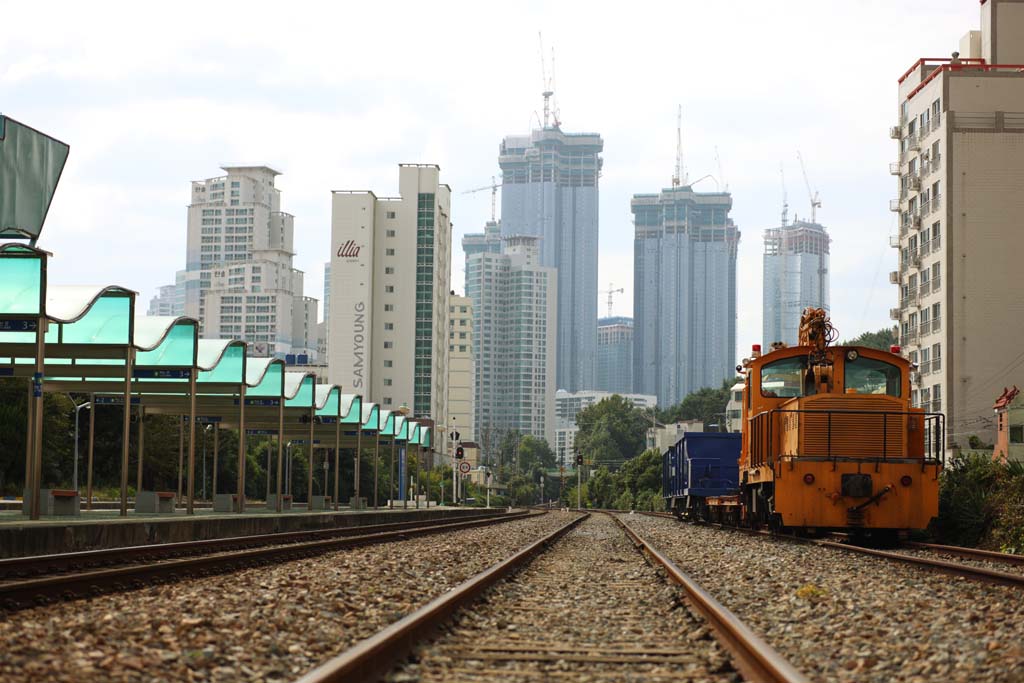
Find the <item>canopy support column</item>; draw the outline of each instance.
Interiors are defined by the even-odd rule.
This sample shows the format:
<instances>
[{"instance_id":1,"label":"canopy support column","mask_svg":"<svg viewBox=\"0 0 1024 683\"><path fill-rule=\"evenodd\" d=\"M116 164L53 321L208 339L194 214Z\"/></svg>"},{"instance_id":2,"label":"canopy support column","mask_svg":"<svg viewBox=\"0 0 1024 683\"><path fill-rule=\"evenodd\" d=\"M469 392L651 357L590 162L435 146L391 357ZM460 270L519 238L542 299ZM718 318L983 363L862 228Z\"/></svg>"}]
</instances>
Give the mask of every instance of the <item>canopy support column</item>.
<instances>
[{"instance_id":1,"label":"canopy support column","mask_svg":"<svg viewBox=\"0 0 1024 683\"><path fill-rule=\"evenodd\" d=\"M374 486L373 503L374 509L378 509L378 481L379 459L380 435L380 426L378 420L378 429L375 438L374 461Z\"/></svg>"},{"instance_id":2,"label":"canopy support column","mask_svg":"<svg viewBox=\"0 0 1024 683\"><path fill-rule=\"evenodd\" d=\"M144 441L144 421L145 413L144 408L141 404L141 394L139 394L140 403L138 415L138 426L137 437L138 443L137 448L138 452L136 498L141 490L142 492L143 480Z\"/></svg>"},{"instance_id":3,"label":"canopy support column","mask_svg":"<svg viewBox=\"0 0 1024 683\"><path fill-rule=\"evenodd\" d=\"M34 410L35 406L33 394L33 385L31 379L26 385L26 414L25 437L26 446L25 457L25 482L24 487L25 495L29 497L29 514L31 518L36 519L39 517L31 517L34 508L30 498L35 490L33 483L34 469Z\"/></svg>"},{"instance_id":4,"label":"canopy support column","mask_svg":"<svg viewBox=\"0 0 1024 683\"><path fill-rule=\"evenodd\" d=\"M238 476L237 483L237 504L236 509L238 513L244 513L245 509L246 456L245 400L245 384L243 380L240 389L239 412L239 443L237 472Z\"/></svg>"},{"instance_id":5,"label":"canopy support column","mask_svg":"<svg viewBox=\"0 0 1024 683\"><path fill-rule=\"evenodd\" d=\"M360 487L361 443L362 441L362 418L360 409L359 421L357 425L357 445L354 460L354 492L353 499L355 504L359 505Z\"/></svg>"},{"instance_id":6,"label":"canopy support column","mask_svg":"<svg viewBox=\"0 0 1024 683\"><path fill-rule=\"evenodd\" d=\"M397 426L392 430L390 466L389 489L389 509L394 509L395 485L395 454L397 435Z\"/></svg>"},{"instance_id":7,"label":"canopy support column","mask_svg":"<svg viewBox=\"0 0 1024 683\"><path fill-rule=\"evenodd\" d=\"M313 483L313 479L316 459L315 456L314 439L315 417L315 394L314 397L314 404L311 409L309 425L309 446L308 448L309 460L308 464L309 468L307 500L307 511L312 511ZM326 480L324 486L324 495L326 495Z\"/></svg>"},{"instance_id":8,"label":"canopy support column","mask_svg":"<svg viewBox=\"0 0 1024 683\"><path fill-rule=\"evenodd\" d=\"M279 400L279 424L278 431L277 478L277 490L276 511L280 513L283 511L283 502L282 498L283 494L282 486L283 478L283 456L284 444L283 440L284 430L284 398L283 395Z\"/></svg>"},{"instance_id":9,"label":"canopy support column","mask_svg":"<svg viewBox=\"0 0 1024 683\"><path fill-rule=\"evenodd\" d=\"M217 473L219 446L219 425L214 422L213 427L214 435L212 473L211 492L211 502L217 494Z\"/></svg>"},{"instance_id":10,"label":"canopy support column","mask_svg":"<svg viewBox=\"0 0 1024 683\"><path fill-rule=\"evenodd\" d=\"M193 366L189 373L189 433L187 487L187 514L194 515L195 456L196 438L196 370Z\"/></svg>"},{"instance_id":11,"label":"canopy support column","mask_svg":"<svg viewBox=\"0 0 1024 683\"><path fill-rule=\"evenodd\" d=\"M32 423L31 430L33 436L31 442L33 464L32 468L31 485L32 496L30 513L31 519L39 519L41 510L40 500L42 460L43 393L42 388L45 358L45 335L47 322L44 316L38 319L36 332L35 372L31 385L31 394L30 403L32 407L31 414Z\"/></svg>"},{"instance_id":12,"label":"canopy support column","mask_svg":"<svg viewBox=\"0 0 1024 683\"><path fill-rule=\"evenodd\" d=\"M334 509L338 512L340 503L339 499L340 493L340 436L341 420L340 415L336 418L336 428L334 454Z\"/></svg>"},{"instance_id":13,"label":"canopy support column","mask_svg":"<svg viewBox=\"0 0 1024 683\"><path fill-rule=\"evenodd\" d=\"M86 510L92 510L93 488L94 449L95 439L95 428L96 400L95 394L90 394L90 401L92 406L89 411L89 433L88 442L87 471Z\"/></svg>"},{"instance_id":14,"label":"canopy support column","mask_svg":"<svg viewBox=\"0 0 1024 683\"><path fill-rule=\"evenodd\" d=\"M127 493L128 481L131 404L131 386L133 351L129 349L125 358L125 368L123 404L124 405L122 425L122 451L121 474L120 507L120 516L127 516Z\"/></svg>"}]
</instances>

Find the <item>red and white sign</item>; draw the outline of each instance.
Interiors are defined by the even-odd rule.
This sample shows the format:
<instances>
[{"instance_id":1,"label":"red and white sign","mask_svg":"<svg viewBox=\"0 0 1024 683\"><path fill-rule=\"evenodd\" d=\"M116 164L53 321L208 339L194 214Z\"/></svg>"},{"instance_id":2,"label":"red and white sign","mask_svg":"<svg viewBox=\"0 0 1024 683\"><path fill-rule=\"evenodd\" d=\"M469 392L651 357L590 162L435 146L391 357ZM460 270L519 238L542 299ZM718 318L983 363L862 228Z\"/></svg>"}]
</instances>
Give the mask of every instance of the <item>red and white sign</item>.
<instances>
[{"instance_id":1,"label":"red and white sign","mask_svg":"<svg viewBox=\"0 0 1024 683\"><path fill-rule=\"evenodd\" d=\"M459 469L460 473L465 474L469 474L471 469L471 464L467 461L464 460L459 463Z\"/></svg>"}]
</instances>

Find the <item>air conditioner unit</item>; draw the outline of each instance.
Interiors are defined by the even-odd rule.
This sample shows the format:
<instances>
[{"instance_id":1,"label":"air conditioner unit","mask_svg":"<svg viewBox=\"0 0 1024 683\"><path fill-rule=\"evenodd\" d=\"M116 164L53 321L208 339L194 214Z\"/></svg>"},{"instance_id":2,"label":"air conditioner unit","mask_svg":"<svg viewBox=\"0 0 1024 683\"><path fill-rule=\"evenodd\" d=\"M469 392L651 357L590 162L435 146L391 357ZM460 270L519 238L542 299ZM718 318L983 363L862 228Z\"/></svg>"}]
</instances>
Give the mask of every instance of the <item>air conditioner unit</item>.
<instances>
[{"instance_id":1,"label":"air conditioner unit","mask_svg":"<svg viewBox=\"0 0 1024 683\"><path fill-rule=\"evenodd\" d=\"M911 372L911 381L916 385L920 386L922 383L922 376L920 372Z\"/></svg>"},{"instance_id":2,"label":"air conditioner unit","mask_svg":"<svg viewBox=\"0 0 1024 683\"><path fill-rule=\"evenodd\" d=\"M922 219L920 215L915 214L911 218L911 225L915 228L921 228Z\"/></svg>"},{"instance_id":3,"label":"air conditioner unit","mask_svg":"<svg viewBox=\"0 0 1024 683\"><path fill-rule=\"evenodd\" d=\"M889 132L890 138L895 139L899 139L901 136L901 126L891 126Z\"/></svg>"},{"instance_id":4,"label":"air conditioner unit","mask_svg":"<svg viewBox=\"0 0 1024 683\"><path fill-rule=\"evenodd\" d=\"M909 176L908 183L910 190L915 191L920 190L921 185L921 181L920 177L916 176Z\"/></svg>"},{"instance_id":5,"label":"air conditioner unit","mask_svg":"<svg viewBox=\"0 0 1024 683\"><path fill-rule=\"evenodd\" d=\"M890 319L895 320L900 320L900 308L891 308L889 311Z\"/></svg>"},{"instance_id":6,"label":"air conditioner unit","mask_svg":"<svg viewBox=\"0 0 1024 683\"><path fill-rule=\"evenodd\" d=\"M891 284L899 284L899 275L898 271L891 271L889 274L889 280Z\"/></svg>"}]
</instances>

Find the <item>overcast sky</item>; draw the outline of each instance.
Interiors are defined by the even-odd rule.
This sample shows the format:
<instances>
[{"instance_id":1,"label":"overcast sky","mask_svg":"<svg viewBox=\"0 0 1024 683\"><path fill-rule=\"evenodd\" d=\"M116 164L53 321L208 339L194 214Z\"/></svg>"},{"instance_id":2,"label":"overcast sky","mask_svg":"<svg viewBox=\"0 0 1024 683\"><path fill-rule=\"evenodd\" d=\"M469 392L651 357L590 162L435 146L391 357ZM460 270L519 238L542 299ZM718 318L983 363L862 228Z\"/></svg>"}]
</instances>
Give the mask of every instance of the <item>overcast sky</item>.
<instances>
[{"instance_id":1,"label":"overcast sky","mask_svg":"<svg viewBox=\"0 0 1024 683\"><path fill-rule=\"evenodd\" d=\"M217 176L223 163L260 163L279 168L283 210L296 215L296 266L306 272L306 295L322 298L323 264L329 257L331 189L371 189L379 195L396 195L399 162L437 163L453 192L454 284L461 291L463 278L462 234L480 231L490 212L490 191L464 194L497 176L497 145L506 134L527 133L542 102L538 30L556 53L556 96L566 132L600 132L605 142L600 211L600 285L626 289L615 301L615 315L632 314L632 193L655 192L670 183L674 161L676 106L683 105L685 160L691 179L720 172L735 200L732 216L742 233L739 261L739 355L761 339L761 231L778 224L782 195L778 164L784 163L791 215L809 215L809 199L795 154L799 148L823 204L818 217L832 235L832 316L843 337L887 326L896 293L886 274L896 267L896 253L887 243L897 224L887 205L897 186L886 170L898 151L886 132L897 121L896 80L919 56L948 56L966 30L978 28L978 0L732 0L616 3L524 1L499 5L485 2L163 3L159 12L148 3L0 2L5 33L0 45L0 111L69 143L72 151L39 245L53 252L50 281L60 284L117 283L139 291L142 305L184 265L189 180ZM696 189L713 191L716 183L705 179Z\"/></svg>"}]
</instances>

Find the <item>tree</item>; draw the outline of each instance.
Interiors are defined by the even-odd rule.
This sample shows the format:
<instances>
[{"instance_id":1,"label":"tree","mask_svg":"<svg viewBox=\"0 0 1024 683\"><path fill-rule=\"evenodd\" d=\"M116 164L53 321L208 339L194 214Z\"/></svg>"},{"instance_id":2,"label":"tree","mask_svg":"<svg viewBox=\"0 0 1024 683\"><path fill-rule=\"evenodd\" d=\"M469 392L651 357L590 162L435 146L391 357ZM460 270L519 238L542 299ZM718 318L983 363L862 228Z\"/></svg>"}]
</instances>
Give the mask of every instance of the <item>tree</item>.
<instances>
[{"instance_id":1,"label":"tree","mask_svg":"<svg viewBox=\"0 0 1024 683\"><path fill-rule=\"evenodd\" d=\"M661 422L668 423L690 420L701 420L707 429L709 424L717 424L723 419L730 396L731 382L727 380L717 389L708 387L702 388L688 395L678 404L658 412L658 418Z\"/></svg>"},{"instance_id":2,"label":"tree","mask_svg":"<svg viewBox=\"0 0 1024 683\"><path fill-rule=\"evenodd\" d=\"M613 466L617 466L639 454L643 450L645 443L645 435L648 422L642 411L625 398L616 394L584 409L577 414L576 423L579 429L575 441L577 446L587 459L597 464Z\"/></svg>"},{"instance_id":3,"label":"tree","mask_svg":"<svg viewBox=\"0 0 1024 683\"><path fill-rule=\"evenodd\" d=\"M886 328L873 332L865 332L852 339L842 342L842 346L863 346L888 351L890 347L898 343L895 328Z\"/></svg>"}]
</instances>

